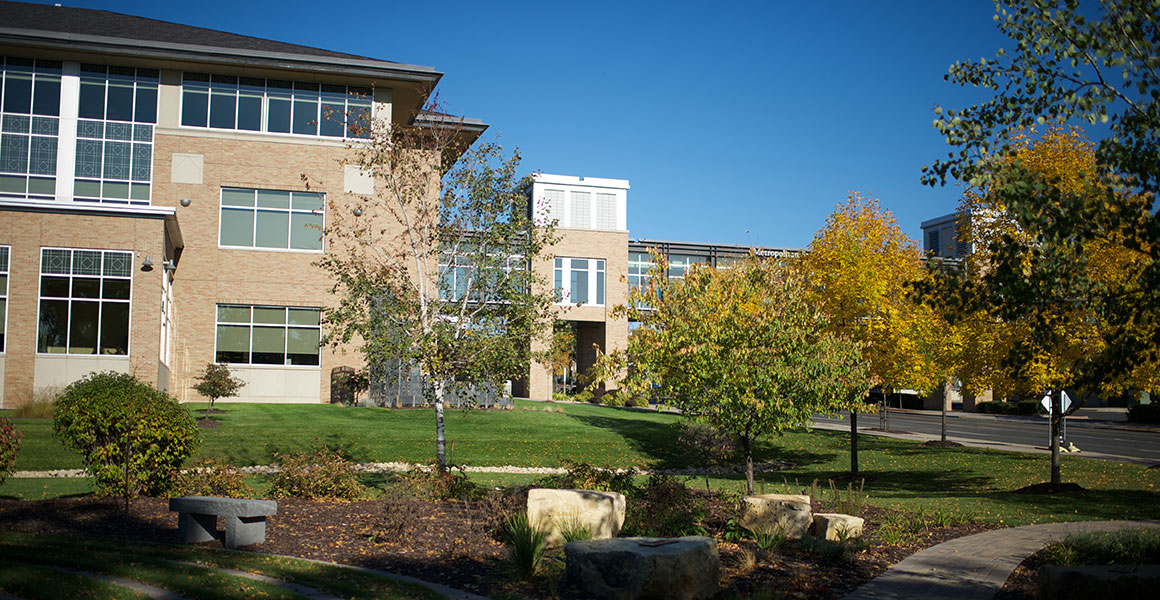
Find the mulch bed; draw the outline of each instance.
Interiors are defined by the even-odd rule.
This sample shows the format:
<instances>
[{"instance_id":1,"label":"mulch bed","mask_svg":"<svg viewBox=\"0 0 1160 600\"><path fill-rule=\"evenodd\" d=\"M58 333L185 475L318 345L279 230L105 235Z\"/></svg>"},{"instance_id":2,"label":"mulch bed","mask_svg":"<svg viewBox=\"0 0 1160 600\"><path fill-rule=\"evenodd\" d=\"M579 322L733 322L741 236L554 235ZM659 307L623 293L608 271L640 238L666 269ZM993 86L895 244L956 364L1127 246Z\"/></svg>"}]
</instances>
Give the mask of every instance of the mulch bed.
<instances>
[{"instance_id":1,"label":"mulch bed","mask_svg":"<svg viewBox=\"0 0 1160 600\"><path fill-rule=\"evenodd\" d=\"M268 519L267 542L247 548L259 552L339 562L408 575L489 596L538 598L550 596L545 578L529 583L512 582L505 562L506 550L490 533L520 504L518 496L474 502L428 502L406 497L392 499L349 502L325 502L288 498L278 500L278 514ZM929 529L904 546L885 545L875 537L876 526L889 512L875 507L865 507L866 538L870 542L848 562L828 562L791 544L765 555L752 541L718 542L722 562L721 599L770 588L789 598L837 599L913 553L949 539L993 529L994 525L973 523ZM141 498L134 500L128 514L119 510L114 500L88 496L36 501L0 500L0 530L106 537L169 543L176 542L177 514L169 512L167 499ZM714 497L708 504L710 514L704 524L710 535L719 534L733 514L731 505ZM560 589L562 598L583 598L577 590ZM819 500L813 508L817 513L830 510Z\"/></svg>"}]
</instances>

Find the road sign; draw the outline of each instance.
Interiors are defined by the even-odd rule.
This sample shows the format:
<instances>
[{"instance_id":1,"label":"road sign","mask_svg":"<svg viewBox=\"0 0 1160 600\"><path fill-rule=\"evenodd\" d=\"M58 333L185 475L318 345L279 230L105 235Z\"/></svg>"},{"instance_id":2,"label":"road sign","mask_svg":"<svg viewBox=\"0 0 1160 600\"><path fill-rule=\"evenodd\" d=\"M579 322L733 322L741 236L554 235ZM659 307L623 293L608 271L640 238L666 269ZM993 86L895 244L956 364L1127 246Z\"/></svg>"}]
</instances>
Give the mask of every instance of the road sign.
<instances>
[{"instance_id":1,"label":"road sign","mask_svg":"<svg viewBox=\"0 0 1160 600\"><path fill-rule=\"evenodd\" d=\"M1071 402L1069 397L1065 391L1061 391L1062 403L1062 412L1066 412L1070 408ZM1043 398L1041 401L1042 406L1050 413L1051 411L1051 392L1049 391Z\"/></svg>"}]
</instances>

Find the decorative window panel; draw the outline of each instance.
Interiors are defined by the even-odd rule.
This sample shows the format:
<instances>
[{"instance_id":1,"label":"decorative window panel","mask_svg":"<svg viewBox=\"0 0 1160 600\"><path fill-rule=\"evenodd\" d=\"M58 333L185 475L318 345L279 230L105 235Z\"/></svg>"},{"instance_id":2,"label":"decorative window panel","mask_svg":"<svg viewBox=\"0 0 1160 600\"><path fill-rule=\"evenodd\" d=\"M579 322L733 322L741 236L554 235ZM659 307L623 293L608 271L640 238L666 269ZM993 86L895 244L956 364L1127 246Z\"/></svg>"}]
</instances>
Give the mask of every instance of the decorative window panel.
<instances>
[{"instance_id":1,"label":"decorative window panel","mask_svg":"<svg viewBox=\"0 0 1160 600\"><path fill-rule=\"evenodd\" d=\"M565 214L565 196L563 190L545 190L544 194L547 208L546 220L549 222L556 219L558 225L563 226Z\"/></svg>"},{"instance_id":2,"label":"decorative window panel","mask_svg":"<svg viewBox=\"0 0 1160 600\"><path fill-rule=\"evenodd\" d=\"M321 251L323 247L324 205L324 194L312 192L262 190L243 188L222 188L221 197L219 240L220 246L277 250L292 250Z\"/></svg>"},{"instance_id":3,"label":"decorative window panel","mask_svg":"<svg viewBox=\"0 0 1160 600\"><path fill-rule=\"evenodd\" d=\"M605 305L605 261L601 259L571 258L556 257L554 261L554 288L559 304L591 305Z\"/></svg>"},{"instance_id":4,"label":"decorative window panel","mask_svg":"<svg viewBox=\"0 0 1160 600\"><path fill-rule=\"evenodd\" d=\"M156 70L85 64L81 66L75 170L74 198L80 201L138 205L149 204L151 197L153 143L158 101L158 74Z\"/></svg>"},{"instance_id":5,"label":"decorative window panel","mask_svg":"<svg viewBox=\"0 0 1160 600\"><path fill-rule=\"evenodd\" d=\"M589 228L591 225L591 193L572 191L570 194L570 221L569 226L576 228Z\"/></svg>"},{"instance_id":6,"label":"decorative window panel","mask_svg":"<svg viewBox=\"0 0 1160 600\"><path fill-rule=\"evenodd\" d=\"M55 195L55 189L62 66L60 62L4 57L0 57L0 197L52 200Z\"/></svg>"},{"instance_id":7,"label":"decorative window panel","mask_svg":"<svg viewBox=\"0 0 1160 600\"><path fill-rule=\"evenodd\" d=\"M129 327L132 279L132 253L121 251L42 248L37 345L38 353L89 355L127 355L129 351Z\"/></svg>"},{"instance_id":8,"label":"decorative window panel","mask_svg":"<svg viewBox=\"0 0 1160 600\"><path fill-rule=\"evenodd\" d=\"M309 366L318 366L321 341L321 329L320 325L321 309L313 307L292 307L218 304L217 309L217 321L215 359L219 363Z\"/></svg>"},{"instance_id":9,"label":"decorative window panel","mask_svg":"<svg viewBox=\"0 0 1160 600\"><path fill-rule=\"evenodd\" d=\"M373 90L364 87L298 82L194 73L184 73L181 117L183 126L194 127L342 138L370 138Z\"/></svg>"},{"instance_id":10,"label":"decorative window panel","mask_svg":"<svg viewBox=\"0 0 1160 600\"><path fill-rule=\"evenodd\" d=\"M596 193L595 212L595 219L594 228L604 230L613 230L617 229L616 199L616 194L602 193Z\"/></svg>"}]
</instances>

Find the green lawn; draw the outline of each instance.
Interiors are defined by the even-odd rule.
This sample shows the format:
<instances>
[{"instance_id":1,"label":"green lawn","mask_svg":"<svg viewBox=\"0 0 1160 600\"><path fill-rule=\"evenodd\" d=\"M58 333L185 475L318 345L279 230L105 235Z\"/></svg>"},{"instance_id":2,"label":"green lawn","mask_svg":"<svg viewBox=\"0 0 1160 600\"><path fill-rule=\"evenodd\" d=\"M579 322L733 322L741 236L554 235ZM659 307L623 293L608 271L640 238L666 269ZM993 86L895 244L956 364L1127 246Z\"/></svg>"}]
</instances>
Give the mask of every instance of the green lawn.
<instances>
[{"instance_id":1,"label":"green lawn","mask_svg":"<svg viewBox=\"0 0 1160 600\"><path fill-rule=\"evenodd\" d=\"M216 567L259 574L346 598L433 599L441 596L419 586L345 568L284 557L276 557L185 546L0 532L0 591L31 599L44 598L76 597L82 589L94 597L139 597L120 585L85 578L77 573L62 573L58 568L73 569L131 580L166 589L183 596L216 599L250 598L299 599L302 595L268 582L255 580L216 570Z\"/></svg>"},{"instance_id":2,"label":"green lawn","mask_svg":"<svg viewBox=\"0 0 1160 600\"><path fill-rule=\"evenodd\" d=\"M1014 490L1047 480L1050 462L1046 455L1013 453L973 448L926 448L915 442L861 435L860 466L869 479L864 490L873 504L911 509L943 510L991 521L1014 524L1081 519L1160 518L1160 470L1069 456L1063 458L1063 477L1088 489L1080 494L1052 496L1015 494ZM447 436L454 444L454 462L476 465L558 466L564 458L602 466L673 467L687 464L676 445L678 416L581 404L549 404L519 401L515 411L447 411ZM272 463L273 453L308 449L316 443L341 450L354 461L431 462L433 455L433 412L425 409L397 410L319 405L221 404L220 428L204 430L200 455L239 465ZM848 433L816 430L760 440L756 448L757 460L783 460L796 464L791 470L766 474L767 491L831 479L847 472L849 466ZM47 421L17 419L16 423L26 434L17 469L67 468L79 466L79 461L58 445ZM86 491L73 482L10 479L0 490L0 496L31 498ZM483 485L498 486L530 482L537 476L489 474L474 474L472 478ZM714 487L738 491L743 476L713 479Z\"/></svg>"}]
</instances>

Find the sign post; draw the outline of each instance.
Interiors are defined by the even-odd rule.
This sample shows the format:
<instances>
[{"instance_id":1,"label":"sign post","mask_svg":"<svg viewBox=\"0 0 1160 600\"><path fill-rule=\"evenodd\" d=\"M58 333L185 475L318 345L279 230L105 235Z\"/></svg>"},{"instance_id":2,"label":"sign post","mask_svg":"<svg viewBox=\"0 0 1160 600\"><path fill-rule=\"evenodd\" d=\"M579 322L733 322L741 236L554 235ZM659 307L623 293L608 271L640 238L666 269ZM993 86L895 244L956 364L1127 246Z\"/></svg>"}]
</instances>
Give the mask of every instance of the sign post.
<instances>
[{"instance_id":1,"label":"sign post","mask_svg":"<svg viewBox=\"0 0 1160 600\"><path fill-rule=\"evenodd\" d=\"M1065 447L1066 433L1066 416L1063 414L1070 408L1071 402L1069 397L1064 390L1061 390L1061 417L1060 421L1061 429L1060 437L1061 439L1060 443L1061 447ZM1048 391L1041 401L1041 405L1047 410L1049 415L1053 414L1051 405L1052 397L1052 390ZM1051 438L1050 415L1049 417L1049 438L1048 447L1051 448Z\"/></svg>"}]
</instances>

